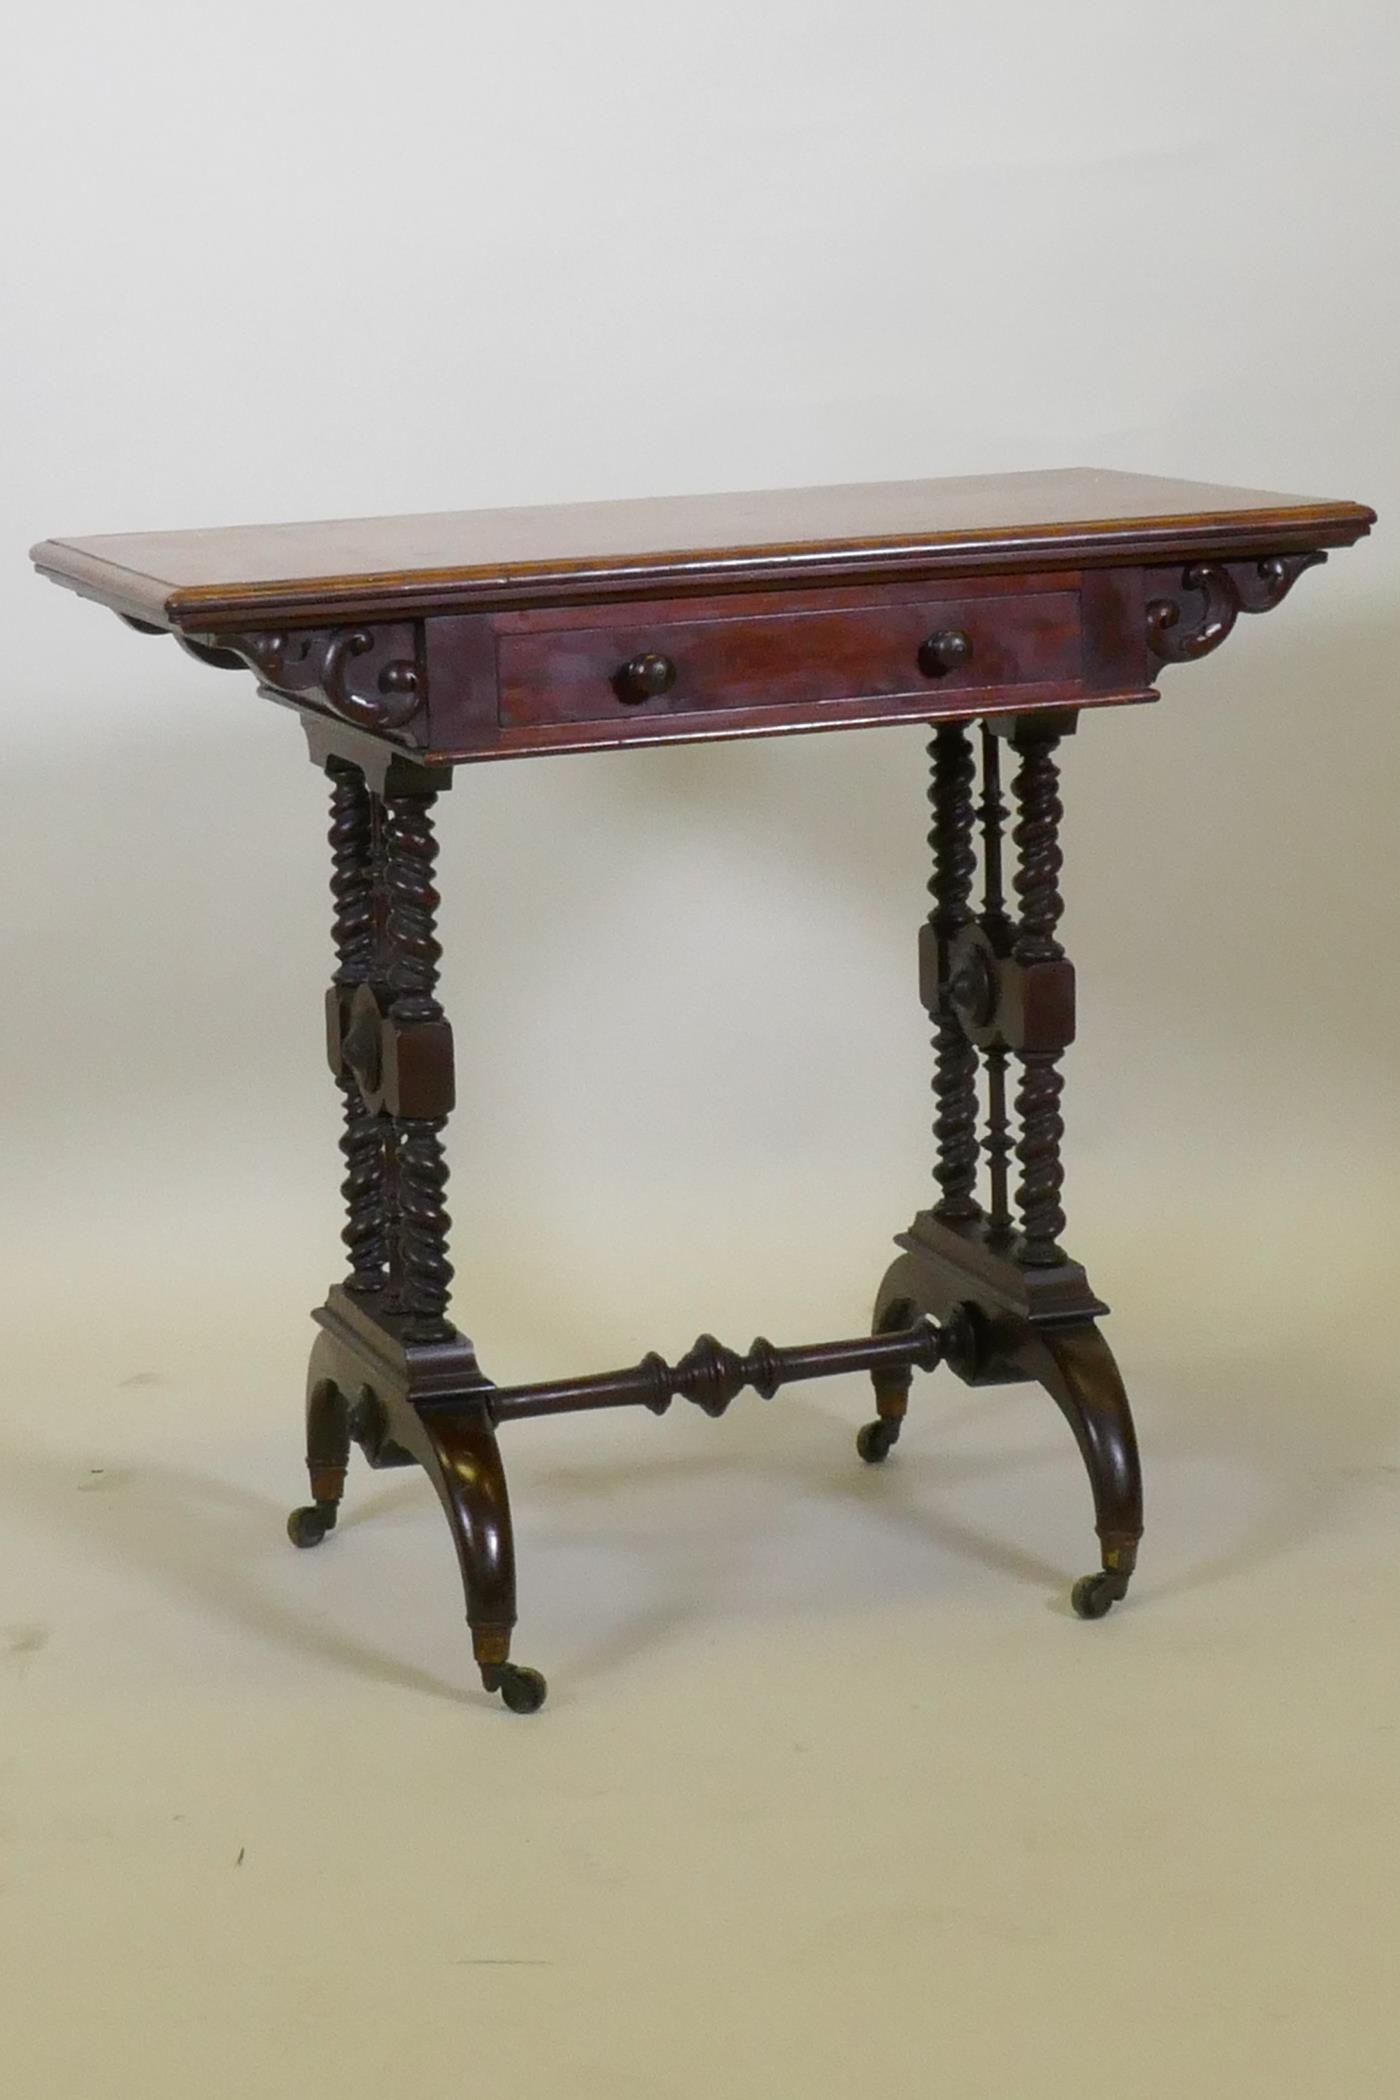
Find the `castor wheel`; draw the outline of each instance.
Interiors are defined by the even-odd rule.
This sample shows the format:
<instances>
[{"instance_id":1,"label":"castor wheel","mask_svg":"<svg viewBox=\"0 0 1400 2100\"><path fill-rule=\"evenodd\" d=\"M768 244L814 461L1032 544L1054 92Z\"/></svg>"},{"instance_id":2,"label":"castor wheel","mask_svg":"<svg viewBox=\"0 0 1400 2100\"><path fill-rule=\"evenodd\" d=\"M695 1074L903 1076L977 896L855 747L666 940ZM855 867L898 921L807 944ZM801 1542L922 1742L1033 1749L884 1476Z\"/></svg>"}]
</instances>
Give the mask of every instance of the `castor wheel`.
<instances>
[{"instance_id":1,"label":"castor wheel","mask_svg":"<svg viewBox=\"0 0 1400 2100\"><path fill-rule=\"evenodd\" d=\"M291 1542L299 1548L309 1548L319 1544L335 1525L337 1512L334 1503L316 1503L294 1510L287 1519L287 1531Z\"/></svg>"},{"instance_id":2,"label":"castor wheel","mask_svg":"<svg viewBox=\"0 0 1400 2100\"><path fill-rule=\"evenodd\" d=\"M1071 1596L1073 1610L1081 1619L1092 1620L1101 1618L1126 1594L1126 1579L1109 1571L1101 1571L1082 1578L1074 1584Z\"/></svg>"},{"instance_id":3,"label":"castor wheel","mask_svg":"<svg viewBox=\"0 0 1400 2100\"><path fill-rule=\"evenodd\" d=\"M863 1426L857 1434L856 1447L861 1459L870 1464L883 1462L899 1435L899 1424L882 1418L877 1418Z\"/></svg>"},{"instance_id":4,"label":"castor wheel","mask_svg":"<svg viewBox=\"0 0 1400 2100\"><path fill-rule=\"evenodd\" d=\"M487 1691L499 1691L506 1706L515 1713L533 1713L543 1705L547 1692L547 1684L543 1675L534 1668L507 1663L482 1666L482 1679Z\"/></svg>"}]
</instances>

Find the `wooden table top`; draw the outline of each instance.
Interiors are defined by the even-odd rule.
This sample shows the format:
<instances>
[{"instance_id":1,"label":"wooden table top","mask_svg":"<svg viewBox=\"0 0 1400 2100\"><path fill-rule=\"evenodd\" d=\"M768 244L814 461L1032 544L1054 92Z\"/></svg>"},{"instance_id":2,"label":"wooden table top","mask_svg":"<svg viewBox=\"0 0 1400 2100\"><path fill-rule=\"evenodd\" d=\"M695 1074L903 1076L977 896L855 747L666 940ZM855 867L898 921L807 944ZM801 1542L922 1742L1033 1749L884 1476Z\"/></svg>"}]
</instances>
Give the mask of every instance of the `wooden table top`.
<instances>
[{"instance_id":1,"label":"wooden table top","mask_svg":"<svg viewBox=\"0 0 1400 2100\"><path fill-rule=\"evenodd\" d=\"M1360 505L1094 468L798 489L48 540L31 551L44 574L139 621L196 635L271 620L385 616L766 585L801 588L822 583L1147 560L1155 562L1349 544L1370 529L1375 513Z\"/></svg>"}]
</instances>

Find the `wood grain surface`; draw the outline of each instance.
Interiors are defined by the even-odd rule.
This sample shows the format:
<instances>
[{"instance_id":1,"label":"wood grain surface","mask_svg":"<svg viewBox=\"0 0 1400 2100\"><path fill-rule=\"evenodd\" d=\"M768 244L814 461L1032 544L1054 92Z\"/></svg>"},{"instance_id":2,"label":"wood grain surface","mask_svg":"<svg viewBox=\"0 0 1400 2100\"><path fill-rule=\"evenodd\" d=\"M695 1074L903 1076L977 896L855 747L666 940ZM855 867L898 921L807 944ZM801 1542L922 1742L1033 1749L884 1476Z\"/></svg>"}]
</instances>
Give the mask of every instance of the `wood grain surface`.
<instances>
[{"instance_id":1,"label":"wood grain surface","mask_svg":"<svg viewBox=\"0 0 1400 2100\"><path fill-rule=\"evenodd\" d=\"M46 540L33 549L33 560L46 575L135 618L197 634L273 619L310 620L636 597L688 590L813 584L1084 563L1178 558L1347 545L1369 529L1375 514L1360 505L1092 468L957 478L391 517Z\"/></svg>"}]
</instances>

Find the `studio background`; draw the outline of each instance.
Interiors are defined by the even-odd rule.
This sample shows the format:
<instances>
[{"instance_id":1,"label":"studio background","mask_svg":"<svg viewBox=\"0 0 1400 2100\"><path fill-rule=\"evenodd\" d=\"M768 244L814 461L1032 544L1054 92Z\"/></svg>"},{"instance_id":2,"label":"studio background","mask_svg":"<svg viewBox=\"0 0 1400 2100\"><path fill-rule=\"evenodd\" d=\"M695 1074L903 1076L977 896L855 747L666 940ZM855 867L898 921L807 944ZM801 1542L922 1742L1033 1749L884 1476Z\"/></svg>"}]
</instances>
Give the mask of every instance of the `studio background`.
<instances>
[{"instance_id":1,"label":"studio background","mask_svg":"<svg viewBox=\"0 0 1400 2100\"><path fill-rule=\"evenodd\" d=\"M4 904L0 2000L22 2094L448 2092L750 2097L941 2086L957 2096L1381 2092L1394 2078L1395 1617L1400 1601L1400 1455L1393 1348L1398 1177L1395 706L1397 21L1382 4L839 6L177 6L29 11L11 57L5 156ZM1160 705L1088 719L1064 751L1066 942L1080 972L1080 1039L1067 1060L1068 1239L1105 1297L1145 1449L1149 1529L1130 1603L1099 1627L1068 1618L1068 1583L1095 1562L1089 1494L1070 1435L1044 1395L921 1382L897 1462L867 1473L850 1442L869 1406L858 1380L739 1401L728 1417L532 1423L509 1435L525 1659L548 1671L550 1706L525 1723L477 1697L446 1531L421 1479L353 1473L341 1533L317 1556L292 1553L308 1311L339 1266L337 1099L323 1067L320 996L330 966L325 794L291 715L32 576L24 549L40 536L1069 465L1123 467L1371 502L1382 523L1201 666L1166 671ZM457 1318L504 1381L676 1354L704 1327L739 1346L859 1331L890 1246L930 1190L930 1056L914 958L928 875L925 736L905 728L464 769L441 805L444 997L457 1033L459 1108L450 1127Z\"/></svg>"}]
</instances>

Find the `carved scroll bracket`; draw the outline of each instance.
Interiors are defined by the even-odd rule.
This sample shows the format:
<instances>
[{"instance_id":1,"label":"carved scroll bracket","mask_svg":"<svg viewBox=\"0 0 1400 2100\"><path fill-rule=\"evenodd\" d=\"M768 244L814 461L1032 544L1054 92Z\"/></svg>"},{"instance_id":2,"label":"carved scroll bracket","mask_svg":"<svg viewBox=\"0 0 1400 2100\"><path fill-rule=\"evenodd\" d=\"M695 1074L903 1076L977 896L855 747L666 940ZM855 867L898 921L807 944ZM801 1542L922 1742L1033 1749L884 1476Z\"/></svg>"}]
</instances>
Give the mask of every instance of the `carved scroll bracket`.
<instances>
[{"instance_id":1,"label":"carved scroll bracket","mask_svg":"<svg viewBox=\"0 0 1400 2100\"><path fill-rule=\"evenodd\" d=\"M392 735L411 745L426 746L426 731L421 725L427 697L418 625L401 622L375 626L240 633L202 637L175 632L175 640L198 661L217 668L253 668L263 685L277 694L323 708L341 721L366 732ZM158 634L168 630L122 613L125 623L141 633Z\"/></svg>"},{"instance_id":2,"label":"carved scroll bracket","mask_svg":"<svg viewBox=\"0 0 1400 2100\"><path fill-rule=\"evenodd\" d=\"M1154 655L1165 662L1195 661L1210 653L1228 638L1241 612L1262 613L1282 602L1301 572L1327 559L1323 551L1268 556L1254 561L1192 563L1181 570L1148 572L1147 585L1161 594L1150 596L1146 608L1148 645Z\"/></svg>"},{"instance_id":3,"label":"carved scroll bracket","mask_svg":"<svg viewBox=\"0 0 1400 2100\"><path fill-rule=\"evenodd\" d=\"M422 713L425 695L417 661L416 630L410 622L385 626L240 634L223 638L219 656L234 652L254 669L264 685L286 696L318 702L343 721L369 731L402 732Z\"/></svg>"}]
</instances>

